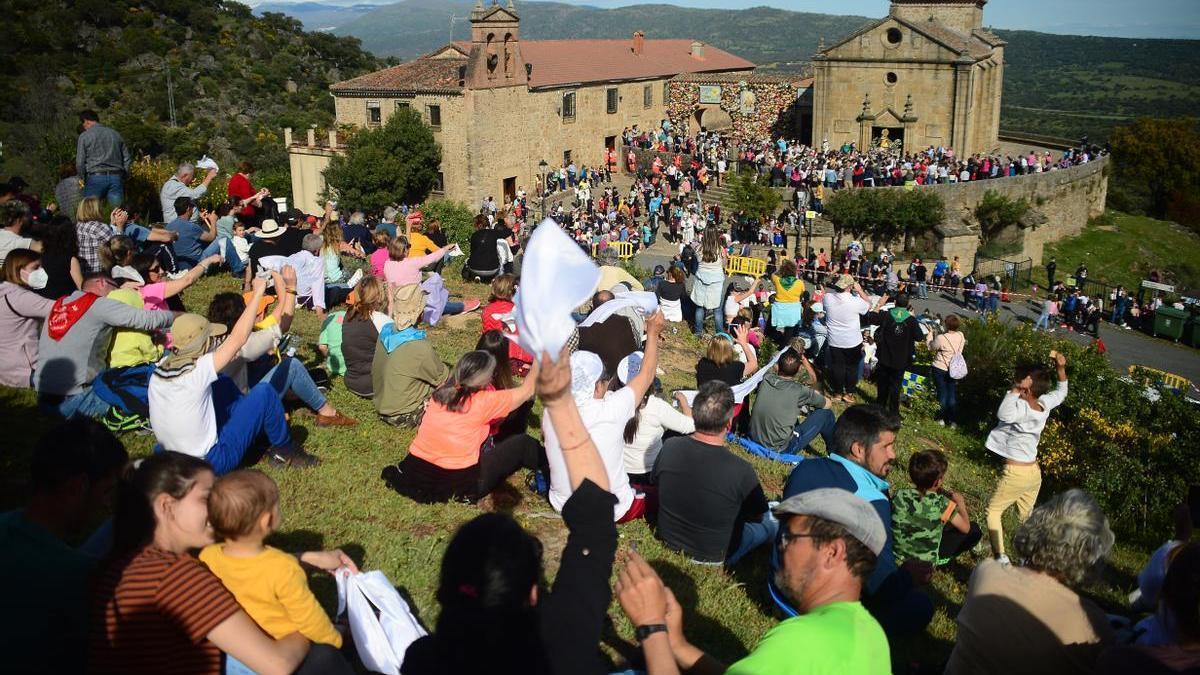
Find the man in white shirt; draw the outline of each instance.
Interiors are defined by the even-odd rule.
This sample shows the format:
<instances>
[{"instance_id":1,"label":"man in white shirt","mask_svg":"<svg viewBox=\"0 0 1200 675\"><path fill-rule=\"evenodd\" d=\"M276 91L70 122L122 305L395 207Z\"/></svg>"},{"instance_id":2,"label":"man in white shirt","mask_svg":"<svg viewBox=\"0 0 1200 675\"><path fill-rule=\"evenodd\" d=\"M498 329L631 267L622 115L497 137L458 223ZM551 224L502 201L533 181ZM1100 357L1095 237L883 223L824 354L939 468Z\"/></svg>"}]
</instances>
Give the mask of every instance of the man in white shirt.
<instances>
[{"instance_id":1,"label":"man in white shirt","mask_svg":"<svg viewBox=\"0 0 1200 675\"><path fill-rule=\"evenodd\" d=\"M37 251L42 249L41 243L20 235L21 230L29 219L30 213L28 206L23 202L14 199L7 202L0 208L0 259L0 265L2 265L9 252L18 248L25 248Z\"/></svg>"},{"instance_id":2,"label":"man in white shirt","mask_svg":"<svg viewBox=\"0 0 1200 675\"><path fill-rule=\"evenodd\" d=\"M350 290L337 287L331 287L336 293L336 297L328 297L325 282L325 267L321 255L323 244L322 236L314 233L303 236L302 250L289 256L265 256L259 260L259 267L267 271L280 271L287 266L291 266L296 272L296 291L299 304L309 306L315 310L318 320L323 322L328 303L335 305L344 300Z\"/></svg>"},{"instance_id":3,"label":"man in white shirt","mask_svg":"<svg viewBox=\"0 0 1200 675\"><path fill-rule=\"evenodd\" d=\"M173 347L159 363L149 381L148 396L151 426L162 449L205 459L219 476L237 468L257 437L264 434L270 442L267 458L272 465L306 467L319 463L316 458L293 446L284 411L278 394L268 381L260 383L243 396L230 378L218 379L218 373L236 357L250 335L265 288L265 279L254 279L253 296L226 339L210 351L213 341L226 333L226 327L194 314L179 315L172 325ZM225 411L219 424L217 410Z\"/></svg>"},{"instance_id":4,"label":"man in white shirt","mask_svg":"<svg viewBox=\"0 0 1200 675\"><path fill-rule=\"evenodd\" d=\"M828 330L830 397L853 405L858 380L858 365L862 355L862 329L860 316L870 311L871 305L866 299L867 295L851 275L842 275L834 282L835 292L827 292L823 297L823 304L826 314L826 323Z\"/></svg>"},{"instance_id":5,"label":"man in white shirt","mask_svg":"<svg viewBox=\"0 0 1200 675\"><path fill-rule=\"evenodd\" d=\"M609 489L619 499L614 508L614 520L619 523L636 519L646 513L644 496L636 493L630 485L624 464L624 429L653 382L657 364L659 340L665 321L660 311L645 319L646 341L642 368L624 388L611 392L607 391L614 374L605 370L599 356L592 352L578 351L571 355L572 389L582 420L603 460L609 476ZM549 500L554 508L560 512L572 492L563 454L576 448L562 448L547 413L543 413L542 426L551 481Z\"/></svg>"}]
</instances>

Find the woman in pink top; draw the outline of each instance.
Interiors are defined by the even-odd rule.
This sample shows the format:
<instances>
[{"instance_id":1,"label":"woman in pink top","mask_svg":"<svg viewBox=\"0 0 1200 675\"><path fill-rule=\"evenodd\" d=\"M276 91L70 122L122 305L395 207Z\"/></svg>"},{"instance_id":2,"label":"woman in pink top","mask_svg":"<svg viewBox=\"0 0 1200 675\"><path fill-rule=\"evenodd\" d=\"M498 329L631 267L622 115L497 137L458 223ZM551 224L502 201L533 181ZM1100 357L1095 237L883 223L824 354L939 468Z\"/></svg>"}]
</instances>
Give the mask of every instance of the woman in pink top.
<instances>
[{"instance_id":1,"label":"woman in pink top","mask_svg":"<svg viewBox=\"0 0 1200 675\"><path fill-rule=\"evenodd\" d=\"M388 286L389 296L396 287L422 283L421 270L425 267L435 263L444 257L446 253L457 245L451 243L425 256L408 257L409 247L407 237L397 236L389 244L387 248L389 259L384 265L384 278ZM442 314L450 315L473 311L482 304L476 299L468 299L463 303L447 300Z\"/></svg>"},{"instance_id":2,"label":"woman in pink top","mask_svg":"<svg viewBox=\"0 0 1200 675\"><path fill-rule=\"evenodd\" d=\"M122 280L122 288L136 288L143 299L145 310L170 310L167 299L177 295L204 276L208 266L221 263L221 257L215 254L202 260L178 279L168 279L156 257L151 254L135 254L130 267L140 276L140 282L131 275L118 276L116 270L125 268L114 268L114 278Z\"/></svg>"},{"instance_id":3,"label":"woman in pink top","mask_svg":"<svg viewBox=\"0 0 1200 675\"><path fill-rule=\"evenodd\" d=\"M384 279L384 267L389 258L388 248L392 240L391 236L387 230L383 228L377 228L372 235L372 242L377 249L370 254L369 259L370 268L373 276L380 279Z\"/></svg>"}]
</instances>

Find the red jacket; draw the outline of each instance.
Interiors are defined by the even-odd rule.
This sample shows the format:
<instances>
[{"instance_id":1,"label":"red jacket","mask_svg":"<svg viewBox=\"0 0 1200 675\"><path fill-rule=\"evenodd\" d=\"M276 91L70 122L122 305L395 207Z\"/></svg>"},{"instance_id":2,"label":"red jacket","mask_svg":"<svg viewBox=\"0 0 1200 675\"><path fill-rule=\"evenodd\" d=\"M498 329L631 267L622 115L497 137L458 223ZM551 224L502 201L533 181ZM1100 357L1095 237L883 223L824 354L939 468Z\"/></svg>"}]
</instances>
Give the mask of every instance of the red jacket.
<instances>
[{"instance_id":1,"label":"red jacket","mask_svg":"<svg viewBox=\"0 0 1200 675\"><path fill-rule=\"evenodd\" d=\"M514 304L507 300L495 300L484 306L482 313L482 334L495 329L505 334L515 334L515 330L509 331L504 322L493 315L505 315L513 310ZM519 361L527 364L533 362L534 357L519 346L516 341L509 340L509 357L511 361Z\"/></svg>"},{"instance_id":2,"label":"red jacket","mask_svg":"<svg viewBox=\"0 0 1200 675\"><path fill-rule=\"evenodd\" d=\"M248 177L239 172L234 174L229 180L227 190L228 197L234 197L243 200L247 199L255 195L257 191L252 185ZM247 204L242 210L242 214L248 216L254 215L255 209L252 204Z\"/></svg>"}]
</instances>

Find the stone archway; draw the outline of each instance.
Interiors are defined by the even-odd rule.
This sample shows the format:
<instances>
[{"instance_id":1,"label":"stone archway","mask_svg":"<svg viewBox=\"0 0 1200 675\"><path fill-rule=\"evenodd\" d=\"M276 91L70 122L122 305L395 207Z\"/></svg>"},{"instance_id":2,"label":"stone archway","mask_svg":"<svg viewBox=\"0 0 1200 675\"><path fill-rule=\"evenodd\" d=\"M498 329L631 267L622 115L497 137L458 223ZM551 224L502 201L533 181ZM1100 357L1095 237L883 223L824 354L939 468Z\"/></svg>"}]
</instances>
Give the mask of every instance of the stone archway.
<instances>
[{"instance_id":1,"label":"stone archway","mask_svg":"<svg viewBox=\"0 0 1200 675\"><path fill-rule=\"evenodd\" d=\"M694 115L694 120L697 127L711 131L722 130L728 129L734 125L733 119L728 112L719 105L711 104L706 105L701 105L696 111Z\"/></svg>"},{"instance_id":2,"label":"stone archway","mask_svg":"<svg viewBox=\"0 0 1200 675\"><path fill-rule=\"evenodd\" d=\"M689 134L697 132L701 127L711 130L720 129L739 139L760 139L781 135L792 137L796 134L794 112L796 108L799 80L784 76L771 76L754 73L694 73L677 76L670 81L667 105L667 115L673 125Z\"/></svg>"}]
</instances>

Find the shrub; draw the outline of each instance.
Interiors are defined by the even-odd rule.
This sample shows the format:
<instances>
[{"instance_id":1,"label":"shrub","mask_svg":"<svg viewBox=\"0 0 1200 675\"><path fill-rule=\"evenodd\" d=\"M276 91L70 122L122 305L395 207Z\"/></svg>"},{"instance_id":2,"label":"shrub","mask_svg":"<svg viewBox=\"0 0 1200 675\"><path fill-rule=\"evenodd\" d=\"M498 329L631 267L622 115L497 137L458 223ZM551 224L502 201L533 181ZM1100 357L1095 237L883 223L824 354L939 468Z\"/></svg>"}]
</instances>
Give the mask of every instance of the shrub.
<instances>
[{"instance_id":1,"label":"shrub","mask_svg":"<svg viewBox=\"0 0 1200 675\"><path fill-rule=\"evenodd\" d=\"M442 229L450 242L458 243L465 254L470 255L470 238L474 231L474 218L475 212L461 203L447 200L430 200L420 207L426 222L434 220L440 221Z\"/></svg>"},{"instance_id":2,"label":"shrub","mask_svg":"<svg viewBox=\"0 0 1200 675\"><path fill-rule=\"evenodd\" d=\"M976 206L975 213L980 225L984 241L990 241L998 236L1006 229L1021 226L1022 220L1030 209L1030 203L1024 198L1012 199L994 190L987 190L980 203Z\"/></svg>"},{"instance_id":3,"label":"shrub","mask_svg":"<svg viewBox=\"0 0 1200 675\"><path fill-rule=\"evenodd\" d=\"M1189 485L1200 483L1200 409L1175 395L1164 394L1153 402L1145 395L1146 384L1122 378L1096 350L1060 340L1024 325L1012 326L993 319L967 322L964 329L968 342L964 353L971 372L958 386L960 408L983 434L995 424L995 411L1010 386L1017 365L1039 361L1049 364L1049 351L1055 348L1068 356L1069 393L1065 403L1053 412L1038 451L1049 494L1070 487L1082 487L1095 494L1118 532L1139 535L1164 531L1172 507L1184 499Z\"/></svg>"},{"instance_id":4,"label":"shrub","mask_svg":"<svg viewBox=\"0 0 1200 675\"><path fill-rule=\"evenodd\" d=\"M133 215L139 216L143 222L161 222L163 217L159 194L164 183L174 174L177 164L166 160L143 157L131 163L130 172L125 181L125 208ZM204 208L214 209L228 198L227 192L228 180L231 174L228 170L224 169L209 185L207 192L196 201ZM192 185L199 185L205 172L198 169Z\"/></svg>"},{"instance_id":5,"label":"shrub","mask_svg":"<svg viewBox=\"0 0 1200 675\"><path fill-rule=\"evenodd\" d=\"M442 153L430 130L414 110L398 108L381 128L361 130L350 137L345 154L334 156L323 173L326 181L328 197L335 194L342 203L351 204L368 213L378 214L388 205L398 201L410 204L422 202L436 184Z\"/></svg>"},{"instance_id":6,"label":"shrub","mask_svg":"<svg viewBox=\"0 0 1200 675\"><path fill-rule=\"evenodd\" d=\"M741 171L733 180L730 189L730 199L733 209L743 211L751 217L764 218L773 214L780 204L781 199L779 193L764 184L756 182L753 173L749 171Z\"/></svg>"}]
</instances>

